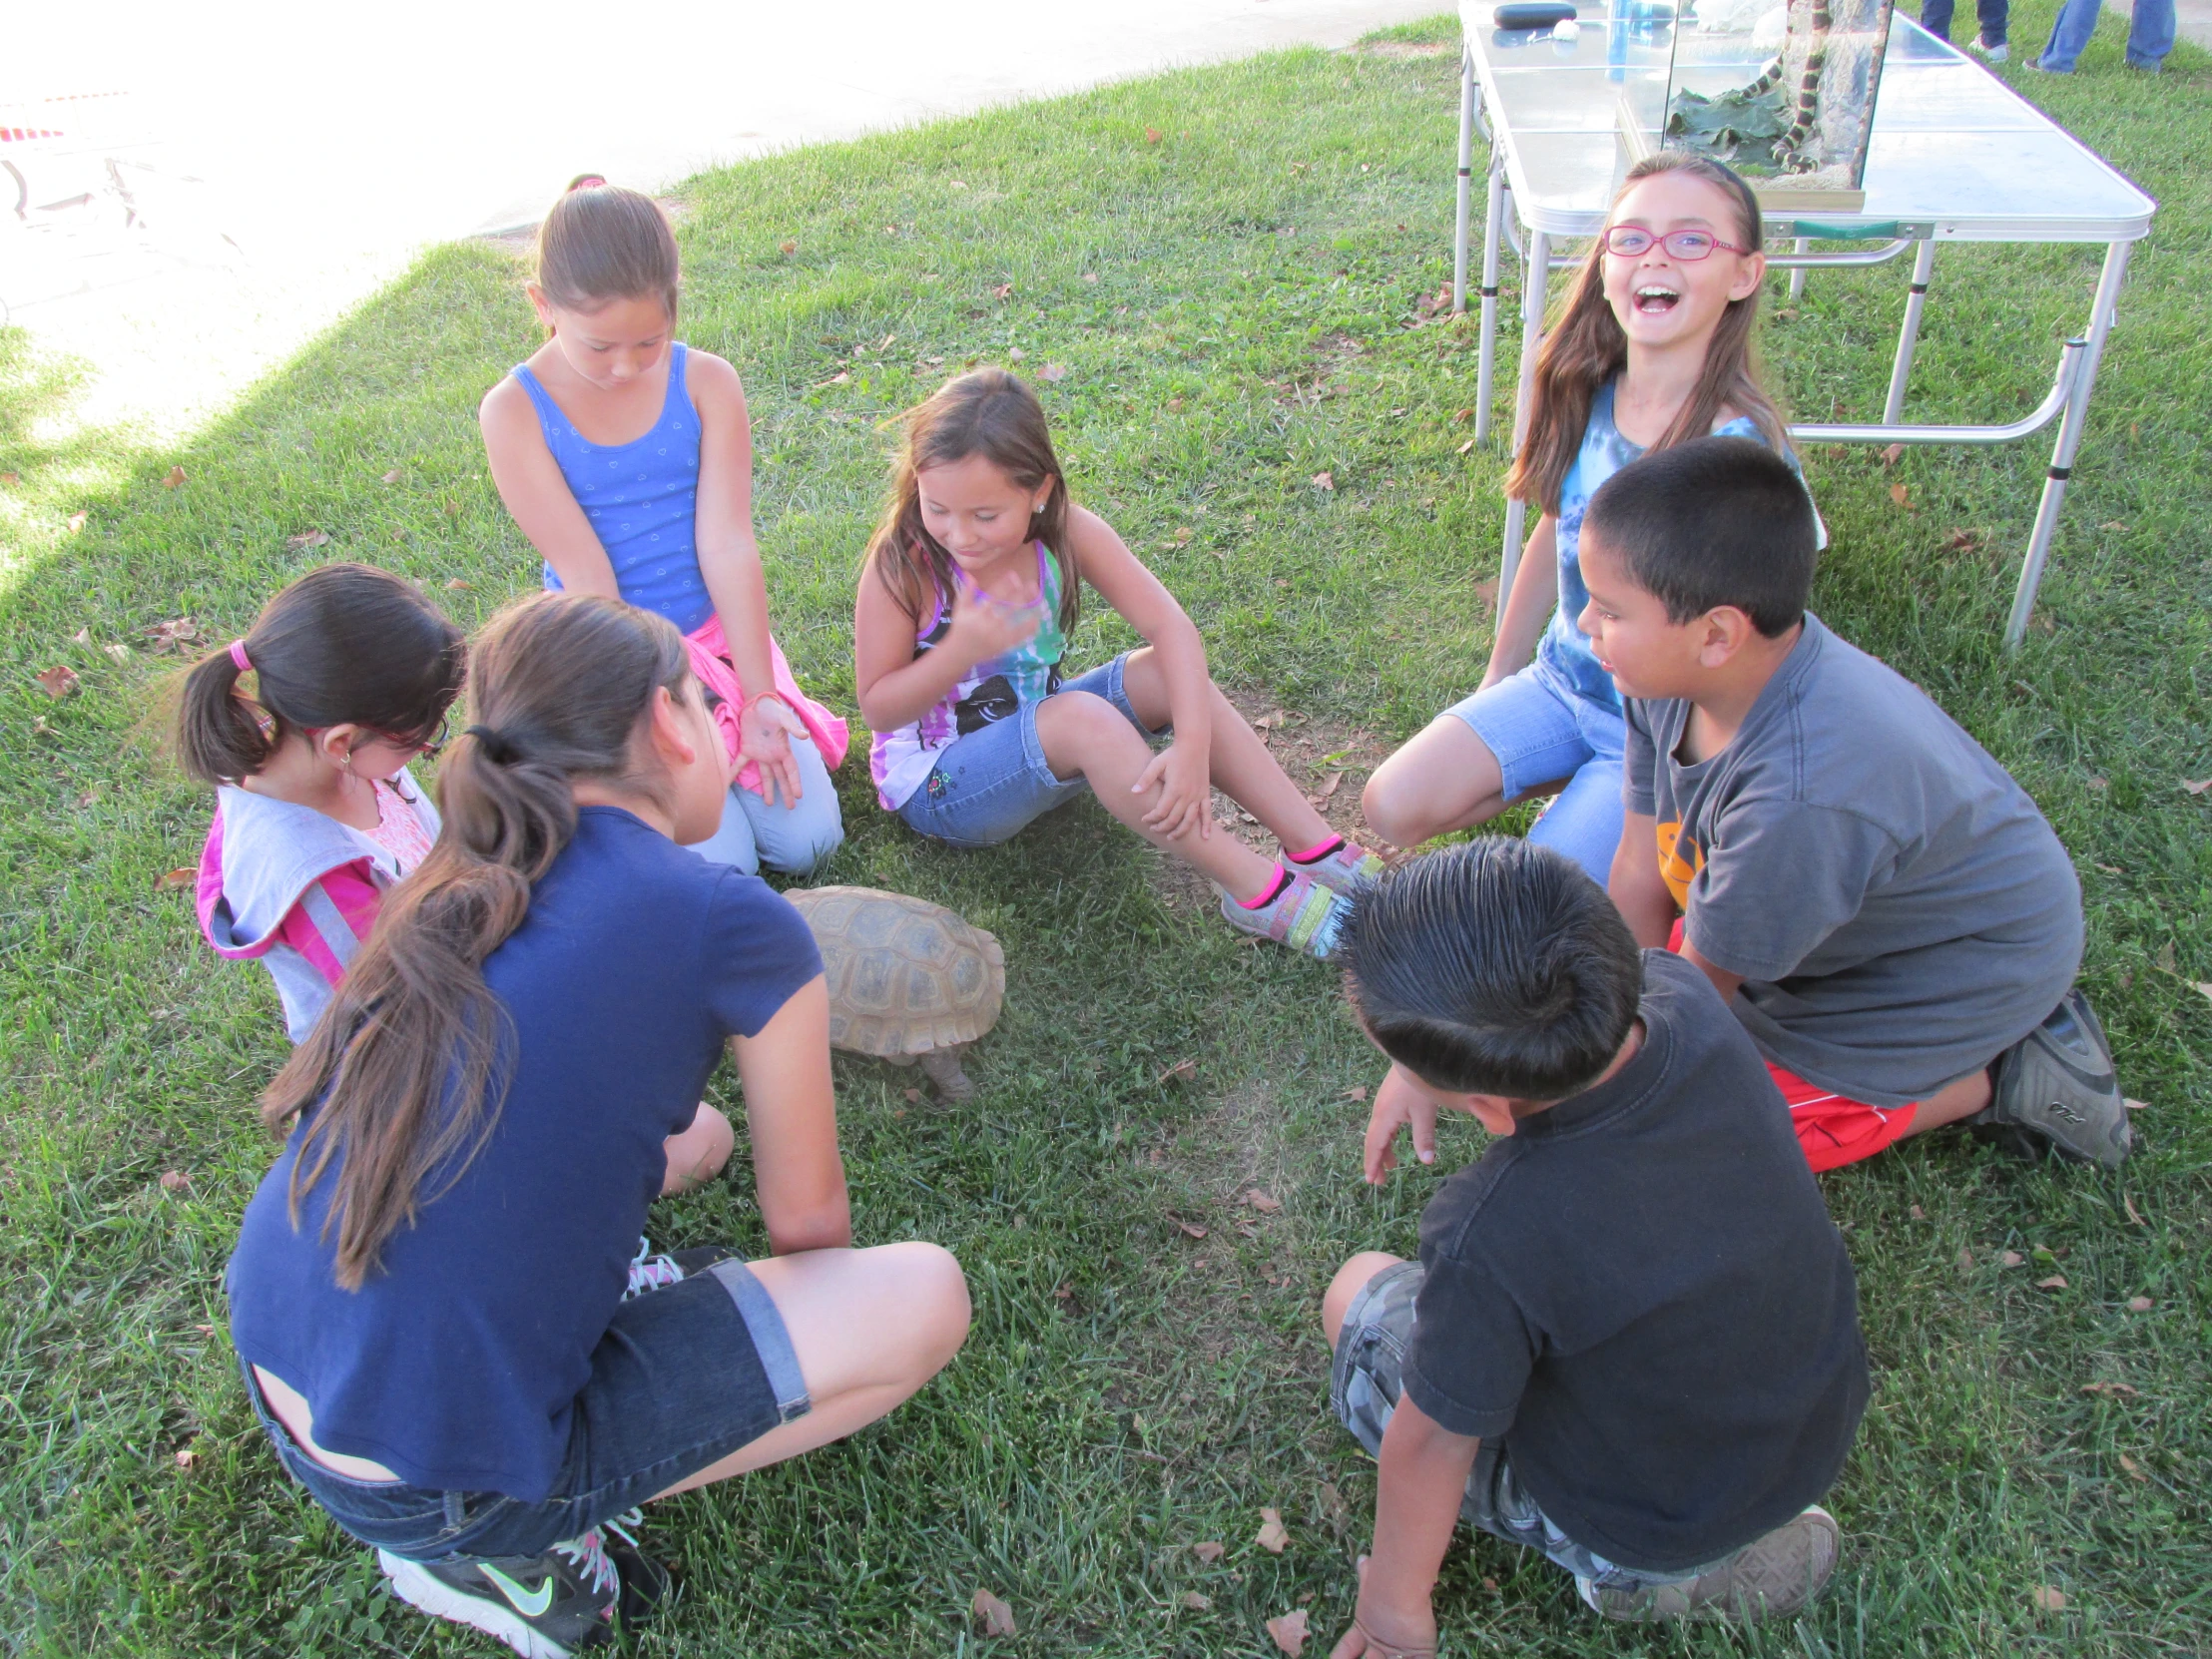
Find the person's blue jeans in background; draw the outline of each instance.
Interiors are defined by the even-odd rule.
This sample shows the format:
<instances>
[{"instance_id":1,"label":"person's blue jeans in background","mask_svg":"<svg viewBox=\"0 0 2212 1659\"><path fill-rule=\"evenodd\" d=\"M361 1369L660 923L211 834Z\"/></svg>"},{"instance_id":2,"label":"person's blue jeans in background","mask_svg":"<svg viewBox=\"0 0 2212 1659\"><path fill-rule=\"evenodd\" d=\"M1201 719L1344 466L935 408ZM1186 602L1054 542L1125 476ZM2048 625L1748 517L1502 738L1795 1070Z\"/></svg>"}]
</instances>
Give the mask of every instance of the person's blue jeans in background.
<instances>
[{"instance_id":1,"label":"person's blue jeans in background","mask_svg":"<svg viewBox=\"0 0 2212 1659\"><path fill-rule=\"evenodd\" d=\"M1975 0L1980 42L1988 48L2007 44L2008 0ZM1920 22L1923 27L1937 38L1948 42L1955 0L1923 0Z\"/></svg>"},{"instance_id":2,"label":"person's blue jeans in background","mask_svg":"<svg viewBox=\"0 0 2212 1659\"><path fill-rule=\"evenodd\" d=\"M2052 73L2071 73L2091 38L2101 9L2101 0L2063 0L2049 38L2034 67ZM2157 71L2172 47L2176 30L2174 0L2134 0L2126 52L2128 66L2147 71Z\"/></svg>"}]
</instances>

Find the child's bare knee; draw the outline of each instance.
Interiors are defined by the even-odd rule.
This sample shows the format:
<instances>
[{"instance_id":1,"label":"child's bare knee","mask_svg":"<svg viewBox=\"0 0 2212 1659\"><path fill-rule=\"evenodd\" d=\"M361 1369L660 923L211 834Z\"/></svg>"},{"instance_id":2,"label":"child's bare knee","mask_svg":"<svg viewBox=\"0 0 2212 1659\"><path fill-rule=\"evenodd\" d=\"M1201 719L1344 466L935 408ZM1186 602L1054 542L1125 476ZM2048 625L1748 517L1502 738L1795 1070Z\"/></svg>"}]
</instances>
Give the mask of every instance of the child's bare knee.
<instances>
[{"instance_id":1,"label":"child's bare knee","mask_svg":"<svg viewBox=\"0 0 2212 1659\"><path fill-rule=\"evenodd\" d=\"M1372 1251L1361 1253L1350 1259L1336 1274L1322 1301L1322 1319L1326 1337L1333 1350L1336 1346L1344 1320L1356 1298L1378 1274L1399 1263L1401 1259L1384 1252Z\"/></svg>"},{"instance_id":2,"label":"child's bare knee","mask_svg":"<svg viewBox=\"0 0 2212 1659\"><path fill-rule=\"evenodd\" d=\"M915 1319L920 1361L930 1375L943 1368L964 1343L973 1314L963 1270L949 1251L926 1241L908 1241L889 1248L898 1252L902 1296Z\"/></svg>"},{"instance_id":3,"label":"child's bare knee","mask_svg":"<svg viewBox=\"0 0 2212 1659\"><path fill-rule=\"evenodd\" d=\"M1112 744L1123 741L1142 742L1131 725L1109 701L1092 693L1066 690L1050 697L1036 707L1037 730L1048 760L1057 772L1082 771Z\"/></svg>"}]
</instances>

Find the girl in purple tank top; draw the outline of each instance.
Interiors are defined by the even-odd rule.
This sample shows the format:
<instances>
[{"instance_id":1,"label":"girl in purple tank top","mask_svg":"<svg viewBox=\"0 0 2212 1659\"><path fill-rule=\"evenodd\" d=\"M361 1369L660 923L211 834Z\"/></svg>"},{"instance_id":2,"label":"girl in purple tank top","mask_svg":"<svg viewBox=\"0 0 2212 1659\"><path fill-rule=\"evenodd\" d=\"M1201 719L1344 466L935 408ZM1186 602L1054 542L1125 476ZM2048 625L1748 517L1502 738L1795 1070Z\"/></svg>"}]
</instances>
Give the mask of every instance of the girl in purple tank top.
<instances>
[{"instance_id":1,"label":"girl in purple tank top","mask_svg":"<svg viewBox=\"0 0 2212 1659\"><path fill-rule=\"evenodd\" d=\"M479 415L494 480L511 514L543 558L546 587L606 594L668 618L688 637L695 672L711 694L737 776L721 829L698 851L753 872L762 863L799 874L813 869L842 837L830 772L846 753L846 723L802 693L769 630L763 565L752 527L750 430L743 384L728 361L673 340L680 278L676 243L658 207L647 198L588 176L570 187L540 227L537 274L528 294L550 337L484 397Z\"/></svg>"}]
</instances>

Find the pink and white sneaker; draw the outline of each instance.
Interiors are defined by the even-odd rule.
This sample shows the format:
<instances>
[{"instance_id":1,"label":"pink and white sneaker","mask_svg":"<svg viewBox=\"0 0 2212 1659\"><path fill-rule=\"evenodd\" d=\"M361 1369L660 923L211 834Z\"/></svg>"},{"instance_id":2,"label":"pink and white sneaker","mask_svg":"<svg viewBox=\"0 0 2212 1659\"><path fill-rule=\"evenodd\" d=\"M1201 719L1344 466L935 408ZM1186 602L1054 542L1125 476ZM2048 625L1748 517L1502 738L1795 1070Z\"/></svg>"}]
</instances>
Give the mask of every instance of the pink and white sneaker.
<instances>
[{"instance_id":1,"label":"pink and white sneaker","mask_svg":"<svg viewBox=\"0 0 2212 1659\"><path fill-rule=\"evenodd\" d=\"M1311 857L1297 856L1285 849L1284 866L1294 872L1310 876L1318 883L1350 896L1382 875L1388 866L1381 856L1344 836L1334 836L1334 846L1324 843L1329 849Z\"/></svg>"},{"instance_id":2,"label":"pink and white sneaker","mask_svg":"<svg viewBox=\"0 0 2212 1659\"><path fill-rule=\"evenodd\" d=\"M1285 945L1320 960L1328 960L1334 952L1347 906L1346 897L1305 871L1287 870L1288 878L1268 904L1248 908L1223 888L1221 898L1221 914L1238 930Z\"/></svg>"}]
</instances>

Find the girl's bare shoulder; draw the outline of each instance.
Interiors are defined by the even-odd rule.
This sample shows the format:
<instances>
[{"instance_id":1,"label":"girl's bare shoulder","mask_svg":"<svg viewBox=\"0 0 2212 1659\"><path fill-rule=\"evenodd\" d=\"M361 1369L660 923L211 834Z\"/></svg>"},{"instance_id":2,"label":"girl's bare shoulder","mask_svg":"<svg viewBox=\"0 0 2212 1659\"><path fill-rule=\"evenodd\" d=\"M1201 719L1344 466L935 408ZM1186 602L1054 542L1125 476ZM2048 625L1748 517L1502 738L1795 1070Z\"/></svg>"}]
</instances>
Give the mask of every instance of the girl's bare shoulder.
<instances>
[{"instance_id":1,"label":"girl's bare shoulder","mask_svg":"<svg viewBox=\"0 0 2212 1659\"><path fill-rule=\"evenodd\" d=\"M744 399L742 380L734 365L719 355L693 347L687 347L686 382L696 402L714 401L742 403Z\"/></svg>"},{"instance_id":2,"label":"girl's bare shoulder","mask_svg":"<svg viewBox=\"0 0 2212 1659\"><path fill-rule=\"evenodd\" d=\"M486 432L508 433L537 428L536 411L527 390L512 373L501 377L484 395L479 404L479 422Z\"/></svg>"}]
</instances>

